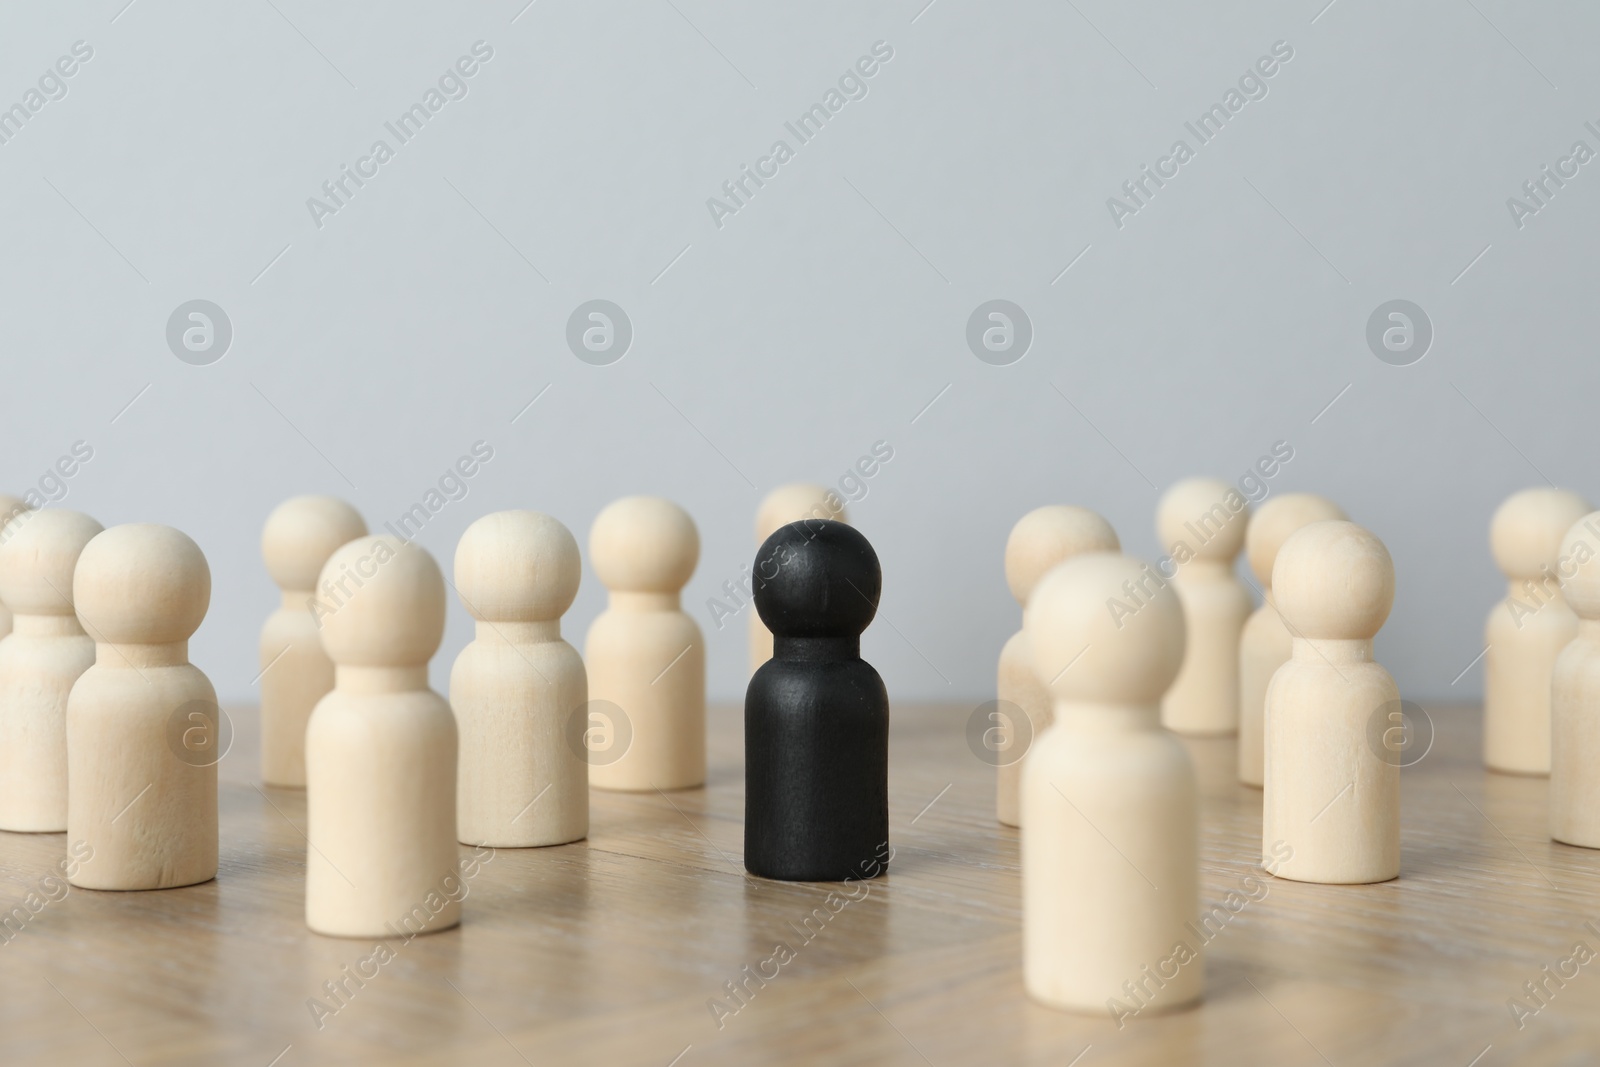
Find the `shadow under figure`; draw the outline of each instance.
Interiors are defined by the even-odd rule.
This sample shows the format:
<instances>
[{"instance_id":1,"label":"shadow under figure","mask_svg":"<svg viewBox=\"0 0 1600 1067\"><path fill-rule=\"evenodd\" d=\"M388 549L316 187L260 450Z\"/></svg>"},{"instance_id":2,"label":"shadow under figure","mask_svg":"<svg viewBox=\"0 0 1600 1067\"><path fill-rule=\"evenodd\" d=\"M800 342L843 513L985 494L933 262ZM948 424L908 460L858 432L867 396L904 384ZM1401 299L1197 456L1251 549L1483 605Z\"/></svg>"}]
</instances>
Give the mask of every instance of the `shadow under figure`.
<instances>
[{"instance_id":1,"label":"shadow under figure","mask_svg":"<svg viewBox=\"0 0 1600 1067\"><path fill-rule=\"evenodd\" d=\"M755 561L754 605L774 637L773 656L751 677L745 703L746 792L745 867L756 876L789 881L840 881L874 877L886 870L888 847L887 773L888 751L888 696L879 674L860 657L860 635L875 616L881 588L881 567L872 546L859 531L840 521L809 519L782 526L762 544Z\"/></svg>"}]
</instances>

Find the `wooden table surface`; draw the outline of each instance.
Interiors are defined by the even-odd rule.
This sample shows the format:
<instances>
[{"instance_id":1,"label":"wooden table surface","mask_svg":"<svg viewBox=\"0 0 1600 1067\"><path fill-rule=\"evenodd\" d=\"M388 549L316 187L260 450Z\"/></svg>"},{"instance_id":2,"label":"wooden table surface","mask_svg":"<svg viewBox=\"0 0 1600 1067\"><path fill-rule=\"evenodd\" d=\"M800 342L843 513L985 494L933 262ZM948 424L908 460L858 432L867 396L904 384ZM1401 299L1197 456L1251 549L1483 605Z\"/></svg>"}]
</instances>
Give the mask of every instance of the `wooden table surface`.
<instances>
[{"instance_id":1,"label":"wooden table surface","mask_svg":"<svg viewBox=\"0 0 1600 1067\"><path fill-rule=\"evenodd\" d=\"M1479 765L1476 708L1434 708L1435 747L1403 775L1403 877L1394 883L1347 888L1269 881L1265 896L1242 907L1208 946L1206 1001L1197 1009L1131 1020L1121 1031L1108 1017L1061 1014L1029 1003L1020 984L1018 835L993 821L993 772L965 747L966 706L897 706L891 744L892 873L849 901L824 886L757 881L742 872L742 739L738 708L713 708L710 785L679 794L595 794L590 839L570 846L496 852L471 881L461 928L376 950L376 942L318 937L304 928L304 794L257 787L254 710L235 708L236 744L221 765L221 876L209 884L159 893L102 893L43 883L66 852L65 835L0 834L0 907L24 910L0 935L0 1064L28 1064L523 1064L655 1065L720 1063L1153 1065L1586 1064L1600 1063L1600 972L1573 959L1575 943L1599 950L1600 854L1547 840L1544 780L1486 774ZM1202 898L1210 907L1238 889L1258 856L1261 793L1235 784L1231 741L1188 741L1202 780ZM778 974L737 1003L724 988L748 967ZM1544 983L1544 1007L1526 996L1525 982ZM1521 994L1527 1007L1517 1025L1507 1001ZM348 997L331 999L324 982L345 981ZM779 941L793 952L770 963Z\"/></svg>"}]
</instances>

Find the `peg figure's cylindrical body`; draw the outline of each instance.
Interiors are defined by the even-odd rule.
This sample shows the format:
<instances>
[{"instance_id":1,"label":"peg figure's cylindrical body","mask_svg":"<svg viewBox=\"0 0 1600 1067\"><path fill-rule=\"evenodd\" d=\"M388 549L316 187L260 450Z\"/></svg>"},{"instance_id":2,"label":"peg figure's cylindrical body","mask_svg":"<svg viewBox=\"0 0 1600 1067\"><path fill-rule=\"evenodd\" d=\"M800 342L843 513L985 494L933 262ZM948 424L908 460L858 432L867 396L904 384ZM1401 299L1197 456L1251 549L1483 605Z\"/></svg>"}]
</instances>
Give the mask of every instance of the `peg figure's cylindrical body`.
<instances>
[{"instance_id":1,"label":"peg figure's cylindrical body","mask_svg":"<svg viewBox=\"0 0 1600 1067\"><path fill-rule=\"evenodd\" d=\"M1563 593L1579 620L1576 636L1559 654L1551 673L1551 769L1548 812L1549 832L1553 840L1589 848L1600 848L1600 709L1600 512L1594 512L1574 523L1560 545Z\"/></svg>"},{"instance_id":2,"label":"peg figure's cylindrical body","mask_svg":"<svg viewBox=\"0 0 1600 1067\"><path fill-rule=\"evenodd\" d=\"M1353 523L1332 520L1309 523L1287 539L1272 571L1275 600L1294 636L1292 658L1274 674L1266 696L1262 856L1272 873L1282 878L1319 883L1368 883L1389 880L1400 874L1400 767L1404 749L1392 743L1404 728L1398 691L1390 675L1372 659L1372 639L1388 615L1394 595L1394 567L1380 539Z\"/></svg>"},{"instance_id":3,"label":"peg figure's cylindrical body","mask_svg":"<svg viewBox=\"0 0 1600 1067\"><path fill-rule=\"evenodd\" d=\"M699 535L689 515L672 502L652 497L626 497L607 506L596 519L590 538L590 560L602 582L610 591L609 606L592 622L585 643L588 695L589 782L598 789L643 792L696 788L705 782L705 650L700 628L681 608L681 589L693 574L699 555Z\"/></svg>"},{"instance_id":4,"label":"peg figure's cylindrical body","mask_svg":"<svg viewBox=\"0 0 1600 1067\"><path fill-rule=\"evenodd\" d=\"M1571 491L1545 486L1516 492L1498 508L1491 522L1490 541L1497 564L1509 580L1507 597L1491 609L1486 626L1484 664L1484 762L1490 769L1508 773L1543 775L1551 771L1551 711L1552 673L1557 656L1578 633L1578 618L1561 594L1562 537L1591 510L1585 500ZM1577 562L1565 560L1568 570Z\"/></svg>"},{"instance_id":5,"label":"peg figure's cylindrical body","mask_svg":"<svg viewBox=\"0 0 1600 1067\"><path fill-rule=\"evenodd\" d=\"M531 511L506 511L481 517L464 532L455 555L455 587L476 622L476 636L456 659L450 675L450 701L459 732L457 831L461 843L499 847L539 847L579 840L587 835L589 822L589 767L582 737L587 728L585 665L576 650L561 637L561 615L569 608L580 584L581 565L577 543L566 527L552 517Z\"/></svg>"},{"instance_id":6,"label":"peg figure's cylindrical body","mask_svg":"<svg viewBox=\"0 0 1600 1067\"><path fill-rule=\"evenodd\" d=\"M0 641L0 830L30 832L59 832L67 830L68 783L66 708L72 685L95 661L95 644L79 623L70 597L77 560L86 544L103 529L89 516L59 509L21 512L0 529L0 598L15 611L12 633Z\"/></svg>"},{"instance_id":7,"label":"peg figure's cylindrical body","mask_svg":"<svg viewBox=\"0 0 1600 1067\"><path fill-rule=\"evenodd\" d=\"M265 621L259 640L261 748L261 773L264 784L299 789L306 785L304 751L307 723L314 706L334 685L334 667L320 643L320 619L315 606L342 595L335 587L319 595L314 589L324 564L338 547L367 533L365 523L353 506L328 496L298 496L283 502L271 513L263 529L262 550L269 573L282 592L282 604ZM356 576L333 575L350 589Z\"/></svg>"},{"instance_id":8,"label":"peg figure's cylindrical body","mask_svg":"<svg viewBox=\"0 0 1600 1067\"><path fill-rule=\"evenodd\" d=\"M875 615L881 584L879 562L866 538L847 524L826 520L806 520L781 527L758 549L758 558L771 558L775 565L758 573L754 602L774 636L774 656L750 679L745 702L745 867L752 873L765 878L805 881L839 881L875 877L884 870L890 853L887 786L889 705L886 690L875 669L860 658L859 636Z\"/></svg>"},{"instance_id":9,"label":"peg figure's cylindrical body","mask_svg":"<svg viewBox=\"0 0 1600 1067\"><path fill-rule=\"evenodd\" d=\"M187 661L187 642L206 614L210 593L210 572L198 545L175 529L151 524L131 524L108 529L87 543L74 570L73 599L80 619L96 642L96 661L74 683L67 701L68 843L83 846L92 856L69 877L73 885L91 889L132 890L171 888L207 881L216 876L218 860L217 760L221 759L221 721L215 693L206 676Z\"/></svg>"},{"instance_id":10,"label":"peg figure's cylindrical body","mask_svg":"<svg viewBox=\"0 0 1600 1067\"><path fill-rule=\"evenodd\" d=\"M1171 586L1156 586L1140 610L1129 617L1110 612L1106 602L1145 572L1139 561L1109 553L1089 553L1064 561L1041 580L1028 602L1024 627L1037 676L1054 697L1054 721L1035 739L1024 765L1022 788L1023 967L1030 997L1051 1007L1119 1017L1179 1007L1199 1000L1204 987L1203 932L1194 927L1199 912L1198 785L1184 744L1160 726L1159 701L1184 659L1185 619Z\"/></svg>"},{"instance_id":11,"label":"peg figure's cylindrical body","mask_svg":"<svg viewBox=\"0 0 1600 1067\"><path fill-rule=\"evenodd\" d=\"M466 892L457 863L456 824L457 729L448 703L428 688L427 664L442 638L445 613L444 581L437 564L423 548L388 535L350 541L333 553L322 570L324 580L354 574L337 597L325 596L319 610L324 646L336 666L335 686L314 708L307 729L307 925L317 933L349 937L406 937L456 926Z\"/></svg>"},{"instance_id":12,"label":"peg figure's cylindrical body","mask_svg":"<svg viewBox=\"0 0 1600 1067\"><path fill-rule=\"evenodd\" d=\"M1185 618L1187 637L1183 665L1161 702L1162 724L1177 733L1199 736L1231 735L1238 730L1240 698L1240 642L1242 629L1252 609L1251 597L1232 569L1244 544L1249 515L1247 501L1236 487L1214 479L1194 478L1174 484L1158 502L1157 531L1168 556L1158 567L1176 589ZM1122 591L1117 597L1133 601L1132 610L1137 611L1143 595ZM1135 590L1150 588L1148 579Z\"/></svg>"},{"instance_id":13,"label":"peg figure's cylindrical body","mask_svg":"<svg viewBox=\"0 0 1600 1067\"><path fill-rule=\"evenodd\" d=\"M1265 601L1249 616L1241 633L1239 655L1240 703L1237 757L1239 781L1260 788L1264 782L1264 712L1267 687L1277 669L1291 658L1292 636L1271 597L1271 571L1284 539L1311 521L1346 518L1341 509L1323 497L1307 493L1287 493L1272 497L1251 515L1246 532L1246 558L1265 595Z\"/></svg>"},{"instance_id":14,"label":"peg figure's cylindrical body","mask_svg":"<svg viewBox=\"0 0 1600 1067\"><path fill-rule=\"evenodd\" d=\"M1033 670L1024 635L1020 630L1003 645L998 665L996 720L983 736L987 755L997 762L996 804L997 820L1004 825L1019 826L1023 817L1019 791L1028 748L1052 721L1052 698ZM1077 554L1092 551L1120 551L1119 539L1107 520L1086 508L1067 505L1048 505L1029 512L1011 530L1005 550L1005 573L1010 590L1020 606L1025 606L1034 586L1052 567Z\"/></svg>"}]
</instances>

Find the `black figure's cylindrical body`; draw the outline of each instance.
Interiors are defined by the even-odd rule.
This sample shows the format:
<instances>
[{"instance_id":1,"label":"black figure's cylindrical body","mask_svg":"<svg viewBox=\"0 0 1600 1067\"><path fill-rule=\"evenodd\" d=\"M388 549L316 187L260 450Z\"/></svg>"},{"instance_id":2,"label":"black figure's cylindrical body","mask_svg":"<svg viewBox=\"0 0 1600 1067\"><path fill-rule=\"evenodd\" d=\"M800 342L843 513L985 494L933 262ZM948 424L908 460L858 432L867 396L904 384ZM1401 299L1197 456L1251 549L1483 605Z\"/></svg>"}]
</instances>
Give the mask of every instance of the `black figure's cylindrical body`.
<instances>
[{"instance_id":1,"label":"black figure's cylindrical body","mask_svg":"<svg viewBox=\"0 0 1600 1067\"><path fill-rule=\"evenodd\" d=\"M864 537L849 525L827 520L806 520L780 528L763 545L756 557L754 600L763 621L774 634L773 656L750 680L745 705L746 784L745 865L752 874L781 880L836 881L876 877L886 869L889 856L887 792L888 698L879 674L859 657L859 636L875 615L882 577L876 555Z\"/></svg>"}]
</instances>

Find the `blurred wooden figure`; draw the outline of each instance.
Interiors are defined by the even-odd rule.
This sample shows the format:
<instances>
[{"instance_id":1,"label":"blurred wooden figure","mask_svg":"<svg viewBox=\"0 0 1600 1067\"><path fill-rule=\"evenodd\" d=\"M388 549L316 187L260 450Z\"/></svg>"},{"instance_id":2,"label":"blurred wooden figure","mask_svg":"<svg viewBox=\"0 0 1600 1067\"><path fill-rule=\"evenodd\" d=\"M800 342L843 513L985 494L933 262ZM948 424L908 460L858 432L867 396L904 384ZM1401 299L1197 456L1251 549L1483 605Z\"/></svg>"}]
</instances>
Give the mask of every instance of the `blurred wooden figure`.
<instances>
[{"instance_id":1,"label":"blurred wooden figure","mask_svg":"<svg viewBox=\"0 0 1600 1067\"><path fill-rule=\"evenodd\" d=\"M1260 585L1266 600L1247 619L1240 640L1240 701L1237 766L1238 780L1260 788L1264 781L1264 711L1266 690L1275 671L1292 657L1292 636L1273 601L1271 582L1273 565L1283 542L1297 530L1311 522L1347 518L1338 506L1317 494L1293 493L1277 496L1267 501L1251 516L1246 533L1246 554L1249 565Z\"/></svg>"},{"instance_id":2,"label":"blurred wooden figure","mask_svg":"<svg viewBox=\"0 0 1600 1067\"><path fill-rule=\"evenodd\" d=\"M281 604L264 623L259 642L260 679L261 775L266 785L296 788L305 787L304 743L307 722L314 706L334 685L334 667L321 645L314 587L326 561L339 546L367 534L366 524L353 506L329 496L298 496L281 503L269 516L262 533L262 553L269 573L281 591Z\"/></svg>"},{"instance_id":3,"label":"blurred wooden figure","mask_svg":"<svg viewBox=\"0 0 1600 1067\"><path fill-rule=\"evenodd\" d=\"M553 517L531 511L506 511L483 516L468 527L457 546L454 564L455 588L476 623L476 637L458 656L451 671L449 696L460 736L457 782L457 836L462 843L500 847L548 846L579 840L587 835L589 818L589 769L582 736L587 726L585 666L580 656L561 636L561 617L573 602L582 576L578 545L569 530Z\"/></svg>"},{"instance_id":4,"label":"blurred wooden figure","mask_svg":"<svg viewBox=\"0 0 1600 1067\"><path fill-rule=\"evenodd\" d=\"M96 644L95 662L74 683L67 702L68 843L86 845L93 853L69 878L74 886L106 890L144 890L186 886L215 878L218 864L218 802L216 761L221 758L221 720L215 692L206 675L188 662L188 641L205 617L212 587L208 565L198 545L178 530L156 524L128 524L104 530L83 547L73 576L73 602L79 619Z\"/></svg>"},{"instance_id":5,"label":"blurred wooden figure","mask_svg":"<svg viewBox=\"0 0 1600 1067\"><path fill-rule=\"evenodd\" d=\"M812 483L793 483L777 487L761 501L755 521L755 540L758 548L779 528L792 522L809 519L848 522L844 501L837 492ZM761 620L759 612L751 609L749 625L750 670L751 675L772 656L772 634ZM775 564L757 557L746 577L747 584L754 582L756 573Z\"/></svg>"},{"instance_id":6,"label":"blurred wooden figure","mask_svg":"<svg viewBox=\"0 0 1600 1067\"><path fill-rule=\"evenodd\" d=\"M584 659L587 666L590 728L585 737L599 736L600 743L588 743L591 786L624 792L696 788L705 782L705 649L699 626L681 609L680 594L699 561L699 535L691 517L679 506L661 498L636 496L619 499L602 510L590 531L590 563L610 594L608 607L593 622L587 634Z\"/></svg>"},{"instance_id":7,"label":"blurred wooden figure","mask_svg":"<svg viewBox=\"0 0 1600 1067\"><path fill-rule=\"evenodd\" d=\"M1135 612L1151 585L1166 576L1176 588L1186 621L1187 643L1182 668L1162 701L1162 724L1176 732L1194 735L1223 735L1237 732L1240 700L1239 657L1242 628L1253 607L1249 592L1234 572L1235 561L1244 544L1249 512L1247 503L1238 488L1214 479L1194 478L1176 483L1163 494L1157 508L1157 532L1168 556L1132 585L1141 592L1119 594L1133 599Z\"/></svg>"},{"instance_id":8,"label":"blurred wooden figure","mask_svg":"<svg viewBox=\"0 0 1600 1067\"><path fill-rule=\"evenodd\" d=\"M1386 881L1400 874L1400 761L1387 747L1387 725L1399 707L1399 692L1387 671L1372 660L1372 640L1388 616L1394 596L1394 570L1388 551L1376 536L1352 522L1316 521L1293 533L1280 548L1273 570L1274 599L1294 637L1291 659L1274 674L1265 699L1265 767L1262 857L1274 875L1297 881L1343 884Z\"/></svg>"},{"instance_id":9,"label":"blurred wooden figure","mask_svg":"<svg viewBox=\"0 0 1600 1067\"><path fill-rule=\"evenodd\" d=\"M1552 672L1551 697L1551 771L1549 787L1549 834L1556 841L1589 848L1600 847L1600 743L1600 510L1586 515L1570 528L1557 549L1564 597L1579 620L1575 636L1559 654Z\"/></svg>"},{"instance_id":10,"label":"blurred wooden figure","mask_svg":"<svg viewBox=\"0 0 1600 1067\"><path fill-rule=\"evenodd\" d=\"M1021 820L1020 783L1027 748L1052 721L1050 691L1037 678L1028 659L1025 633L1020 629L1005 644L998 660L997 707L990 715L994 723L983 735L985 753L997 762L997 819L1003 825L1018 826ZM1070 557L1089 551L1119 552L1121 543L1108 521L1087 508L1065 505L1048 505L1029 512L1012 528L1005 549L1005 574L1010 591L1020 606L1025 607L1033 588L1045 573Z\"/></svg>"},{"instance_id":11,"label":"blurred wooden figure","mask_svg":"<svg viewBox=\"0 0 1600 1067\"><path fill-rule=\"evenodd\" d=\"M1036 738L1024 764L1022 790L1023 970L1029 996L1054 1008L1117 1015L1178 1007L1198 1001L1204 986L1203 941L1192 928L1199 912L1198 787L1182 742L1160 726L1159 702L1184 661L1185 616L1171 585L1155 586L1136 615L1116 619L1105 605L1147 574L1146 563L1110 553L1085 553L1056 566L1039 581L1028 602L1024 622L1029 658L1054 704L1054 721Z\"/></svg>"},{"instance_id":12,"label":"blurred wooden figure","mask_svg":"<svg viewBox=\"0 0 1600 1067\"><path fill-rule=\"evenodd\" d=\"M444 577L430 554L416 544L384 535L361 538L339 547L324 565L318 586L335 590L319 597L323 646L335 665L335 686L314 708L306 733L307 839L306 917L309 928L321 934L362 938L444 930L459 923L463 889L457 874L456 798L457 730L448 703L428 687L428 662L439 646L445 623Z\"/></svg>"},{"instance_id":13,"label":"blurred wooden figure","mask_svg":"<svg viewBox=\"0 0 1600 1067\"><path fill-rule=\"evenodd\" d=\"M12 633L0 642L0 831L59 832L67 830L68 770L66 708L72 685L95 661L95 644L80 625L71 599L75 567L84 547L104 529L96 520L73 511L50 509L21 513L0 532L0 599L15 613Z\"/></svg>"},{"instance_id":14,"label":"blurred wooden figure","mask_svg":"<svg viewBox=\"0 0 1600 1067\"><path fill-rule=\"evenodd\" d=\"M1579 620L1562 595L1558 569L1562 539L1591 510L1587 502L1571 491L1539 486L1513 494L1494 512L1489 537L1496 562L1509 581L1508 595L1492 609L1487 620L1484 693L1484 762L1490 770L1536 776L1551 772L1550 684L1556 658L1578 633Z\"/></svg>"}]
</instances>

